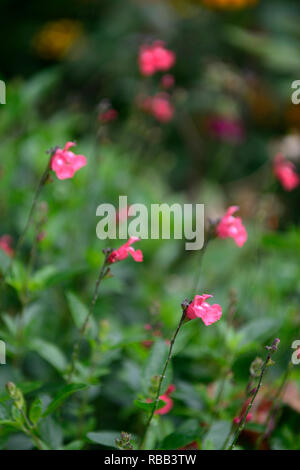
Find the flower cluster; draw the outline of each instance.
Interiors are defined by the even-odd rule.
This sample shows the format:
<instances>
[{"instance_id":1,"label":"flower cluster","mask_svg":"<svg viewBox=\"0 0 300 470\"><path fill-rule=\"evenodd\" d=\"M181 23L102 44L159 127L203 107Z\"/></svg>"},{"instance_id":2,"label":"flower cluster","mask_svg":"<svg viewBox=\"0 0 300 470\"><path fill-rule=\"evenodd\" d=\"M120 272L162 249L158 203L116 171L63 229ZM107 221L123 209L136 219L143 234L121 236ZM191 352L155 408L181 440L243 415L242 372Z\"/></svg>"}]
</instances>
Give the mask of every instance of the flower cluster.
<instances>
[{"instance_id":1,"label":"flower cluster","mask_svg":"<svg viewBox=\"0 0 300 470\"><path fill-rule=\"evenodd\" d=\"M140 49L138 60L141 73L145 76L150 76L159 71L168 71L174 64L176 60L176 57L173 51L167 49L162 41L156 41L150 45L142 45Z\"/></svg>"},{"instance_id":2,"label":"flower cluster","mask_svg":"<svg viewBox=\"0 0 300 470\"><path fill-rule=\"evenodd\" d=\"M61 180L68 179L73 177L76 171L83 167L87 164L86 157L82 155L77 155L69 150L69 149L77 144L71 142L67 142L63 149L57 148L51 159L50 165L52 170L56 173L57 178Z\"/></svg>"}]
</instances>

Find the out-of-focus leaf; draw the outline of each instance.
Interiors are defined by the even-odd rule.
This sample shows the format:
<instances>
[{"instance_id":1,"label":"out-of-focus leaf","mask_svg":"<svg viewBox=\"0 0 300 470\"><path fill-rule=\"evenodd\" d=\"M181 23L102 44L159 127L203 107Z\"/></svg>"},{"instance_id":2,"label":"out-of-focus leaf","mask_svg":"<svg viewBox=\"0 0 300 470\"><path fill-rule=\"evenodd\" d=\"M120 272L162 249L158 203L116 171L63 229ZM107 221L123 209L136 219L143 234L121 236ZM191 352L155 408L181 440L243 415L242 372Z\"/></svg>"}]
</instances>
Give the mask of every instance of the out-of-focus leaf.
<instances>
[{"instance_id":1,"label":"out-of-focus leaf","mask_svg":"<svg viewBox=\"0 0 300 470\"><path fill-rule=\"evenodd\" d=\"M143 372L142 380L143 390L146 395L149 390L149 386L151 385L151 381L155 376L159 377L161 375L168 353L168 347L164 341L158 340L154 344L151 350ZM162 393L164 392L167 387L167 384L169 377L165 377L167 378L163 380Z\"/></svg>"},{"instance_id":2,"label":"out-of-focus leaf","mask_svg":"<svg viewBox=\"0 0 300 470\"><path fill-rule=\"evenodd\" d=\"M212 450L220 450L223 446L230 431L232 423L228 421L216 421L211 427L207 433L204 439L203 444L203 449Z\"/></svg>"},{"instance_id":3,"label":"out-of-focus leaf","mask_svg":"<svg viewBox=\"0 0 300 470\"><path fill-rule=\"evenodd\" d=\"M98 432L91 432L87 434L87 437L92 441L98 444L100 444L107 447L117 448L117 446L115 442L116 439L120 438L120 432L114 431L100 431Z\"/></svg>"},{"instance_id":4,"label":"out-of-focus leaf","mask_svg":"<svg viewBox=\"0 0 300 470\"><path fill-rule=\"evenodd\" d=\"M32 423L35 424L38 422L42 414L42 401L38 398L36 398L32 404L29 411L29 418Z\"/></svg>"},{"instance_id":5,"label":"out-of-focus leaf","mask_svg":"<svg viewBox=\"0 0 300 470\"><path fill-rule=\"evenodd\" d=\"M242 338L241 344L245 344L250 343L254 341L262 340L271 336L280 329L281 321L276 318L272 318L267 317L263 318L259 318L250 322L240 329L239 332Z\"/></svg>"},{"instance_id":6,"label":"out-of-focus leaf","mask_svg":"<svg viewBox=\"0 0 300 470\"><path fill-rule=\"evenodd\" d=\"M86 384L69 384L65 386L64 386L49 405L47 407L43 414L43 418L49 415L55 411L69 396L79 391L83 390L88 387L87 386Z\"/></svg>"},{"instance_id":7,"label":"out-of-focus leaf","mask_svg":"<svg viewBox=\"0 0 300 470\"><path fill-rule=\"evenodd\" d=\"M83 325L89 313L88 309L83 303L74 293L70 292L67 293L67 298L72 317L77 328L80 329ZM91 325L91 331L95 333L96 329L96 324L93 318L91 317L90 316L89 322Z\"/></svg>"},{"instance_id":8,"label":"out-of-focus leaf","mask_svg":"<svg viewBox=\"0 0 300 470\"><path fill-rule=\"evenodd\" d=\"M59 371L63 372L67 366L67 360L65 356L57 346L44 340L39 338L36 338L31 341L29 345L31 349L39 354L42 358L48 362L55 368Z\"/></svg>"}]
</instances>

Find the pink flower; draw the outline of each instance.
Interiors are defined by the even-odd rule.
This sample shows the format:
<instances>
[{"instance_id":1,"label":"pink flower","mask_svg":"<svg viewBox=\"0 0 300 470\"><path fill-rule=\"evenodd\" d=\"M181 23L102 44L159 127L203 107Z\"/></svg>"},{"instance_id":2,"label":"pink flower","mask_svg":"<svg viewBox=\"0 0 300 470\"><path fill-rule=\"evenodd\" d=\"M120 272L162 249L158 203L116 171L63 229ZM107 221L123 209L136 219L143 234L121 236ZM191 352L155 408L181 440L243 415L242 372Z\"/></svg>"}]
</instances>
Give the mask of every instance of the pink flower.
<instances>
[{"instance_id":1,"label":"pink flower","mask_svg":"<svg viewBox=\"0 0 300 470\"><path fill-rule=\"evenodd\" d=\"M247 232L242 222L241 218L232 216L240 208L237 206L230 206L225 214L217 226L216 230L218 238L226 238L230 237L234 239L235 243L241 248L247 240Z\"/></svg>"},{"instance_id":2,"label":"pink flower","mask_svg":"<svg viewBox=\"0 0 300 470\"><path fill-rule=\"evenodd\" d=\"M208 326L214 323L220 319L222 314L221 306L217 304L210 305L206 300L212 297L212 295L204 294L201 296L197 294L192 302L191 302L186 311L186 316L191 320L198 318L201 318L205 325Z\"/></svg>"},{"instance_id":3,"label":"pink flower","mask_svg":"<svg viewBox=\"0 0 300 470\"><path fill-rule=\"evenodd\" d=\"M161 71L166 71L170 69L175 63L176 59L174 52L169 50L164 47L164 42L160 41L156 41L153 45L152 52L154 59L156 70Z\"/></svg>"},{"instance_id":4,"label":"pink flower","mask_svg":"<svg viewBox=\"0 0 300 470\"><path fill-rule=\"evenodd\" d=\"M9 257L13 257L14 255L14 251L11 245L12 245L12 237L9 235L2 235L4 236L0 237L0 249L4 251Z\"/></svg>"},{"instance_id":5,"label":"pink flower","mask_svg":"<svg viewBox=\"0 0 300 470\"><path fill-rule=\"evenodd\" d=\"M174 110L173 106L170 102L169 97L167 94L162 93L157 95L152 98L151 109L152 113L157 120L161 122L169 122L172 118L174 114Z\"/></svg>"},{"instance_id":6,"label":"pink flower","mask_svg":"<svg viewBox=\"0 0 300 470\"><path fill-rule=\"evenodd\" d=\"M173 407L173 401L170 397L169 395L174 391L176 390L176 387L172 384L171 384L165 393L158 398L166 403L165 404L165 405L155 411L155 414L158 414L163 415L168 413Z\"/></svg>"},{"instance_id":7,"label":"pink flower","mask_svg":"<svg viewBox=\"0 0 300 470\"><path fill-rule=\"evenodd\" d=\"M158 71L166 71L170 69L174 64L176 59L174 52L171 51L165 48L163 41L157 41L150 45L145 45L141 46L138 60L141 73L145 76L149 76L153 74Z\"/></svg>"},{"instance_id":8,"label":"pink flower","mask_svg":"<svg viewBox=\"0 0 300 470\"><path fill-rule=\"evenodd\" d=\"M110 108L100 113L98 117L100 122L104 124L110 122L114 120L118 117L118 111L112 108Z\"/></svg>"},{"instance_id":9,"label":"pink flower","mask_svg":"<svg viewBox=\"0 0 300 470\"><path fill-rule=\"evenodd\" d=\"M51 162L51 168L56 174L57 178L61 180L67 179L73 177L76 171L83 167L87 164L86 157L82 155L77 155L68 150L77 144L71 142L67 142L64 149L58 148L52 157Z\"/></svg>"},{"instance_id":10,"label":"pink flower","mask_svg":"<svg viewBox=\"0 0 300 470\"><path fill-rule=\"evenodd\" d=\"M244 137L244 129L241 121L236 119L232 119L220 116L216 116L208 119L207 124L209 130L211 134L222 140L229 142L234 143L240 142Z\"/></svg>"},{"instance_id":11,"label":"pink flower","mask_svg":"<svg viewBox=\"0 0 300 470\"><path fill-rule=\"evenodd\" d=\"M300 179L297 173L296 173L294 164L291 162L286 160L282 154L277 154L274 159L273 170L276 177L281 183L284 189L288 191L291 191L297 187L300 183Z\"/></svg>"},{"instance_id":12,"label":"pink flower","mask_svg":"<svg viewBox=\"0 0 300 470\"><path fill-rule=\"evenodd\" d=\"M120 261L128 257L129 255L130 254L136 262L142 262L143 260L143 255L141 250L135 250L130 246L137 241L139 241L139 237L130 237L128 241L123 245L116 250L113 250L108 259L108 263L112 264L113 263Z\"/></svg>"},{"instance_id":13,"label":"pink flower","mask_svg":"<svg viewBox=\"0 0 300 470\"><path fill-rule=\"evenodd\" d=\"M175 81L174 76L170 74L166 74L165 76L164 74L161 80L161 86L166 89L168 89L174 86Z\"/></svg>"}]
</instances>

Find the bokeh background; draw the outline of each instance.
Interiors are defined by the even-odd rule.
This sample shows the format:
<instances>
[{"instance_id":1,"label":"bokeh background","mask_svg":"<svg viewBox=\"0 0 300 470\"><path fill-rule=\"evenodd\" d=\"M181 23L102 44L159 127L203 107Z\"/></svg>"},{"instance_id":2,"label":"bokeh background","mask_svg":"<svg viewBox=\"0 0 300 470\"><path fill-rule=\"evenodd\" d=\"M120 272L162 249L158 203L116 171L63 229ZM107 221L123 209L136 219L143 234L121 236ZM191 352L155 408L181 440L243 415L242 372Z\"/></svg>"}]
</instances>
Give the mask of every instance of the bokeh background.
<instances>
[{"instance_id":1,"label":"bokeh background","mask_svg":"<svg viewBox=\"0 0 300 470\"><path fill-rule=\"evenodd\" d=\"M129 203L204 202L207 219L222 216L230 204L238 205L250 238L241 249L231 240L212 240L200 268L201 253L184 251L184 241L145 240L138 243L144 254L144 263L123 262L113 268L114 277L105 281L95 313L95 324L100 325L101 347L96 353L97 379L91 385L78 436L77 415L81 413L77 400L65 405L63 420L50 416L41 432L51 448L62 448L77 438L80 448L93 445L85 437L90 431L123 430L139 435L143 426L143 412L134 407L133 398L147 395L149 372L145 367L153 350L148 343L169 337L180 316L180 302L194 295L200 277L200 292L209 292L224 309L223 320L210 329L191 321L182 332L173 364L174 406L172 417L164 417L153 430L153 441L162 441L181 425L195 430L190 440L205 448L217 448L224 433L241 406L252 359L264 353L263 346L277 335L282 343L260 399L261 408L242 439L244 448L253 448L253 436L263 428L265 410L290 361L292 341L300 338L299 323L300 273L299 188L287 193L273 176L272 159L278 151L300 168L300 105L291 104L291 83L300 78L299 2L295 0L148 0L55 0L51 2L2 0L0 22L1 65L0 78L7 83L7 104L0 107L0 235L11 234L14 245L25 224L34 190L47 161L46 150L76 139L76 151L87 156L88 165L69 181L54 180L43 191L40 209L43 236L40 241L29 284L29 302L24 303L22 281L34 234L29 234L18 269L2 297L0 338L7 342L8 364L1 367L0 384L5 398L4 385L9 379L19 384L30 383L28 401L35 388L45 401L58 389L78 331L71 315L75 298L88 305L106 244L96 238L96 207L103 202L118 203L118 195L127 194ZM172 119L163 123L147 113L140 104L144 97L160 92L162 73L146 78L139 72L138 59L140 45L160 39L177 55L172 72L175 82L168 92L174 111ZM264 448L299 448L300 394L300 366L295 365L281 409L280 421ZM1 426L0 448L29 448L33 445L27 437ZM214 392L229 369L218 423L211 410ZM81 374L88 380L89 344L85 344ZM102 116L109 108L116 111L111 120ZM154 326L150 332L144 328L145 323Z\"/></svg>"}]
</instances>

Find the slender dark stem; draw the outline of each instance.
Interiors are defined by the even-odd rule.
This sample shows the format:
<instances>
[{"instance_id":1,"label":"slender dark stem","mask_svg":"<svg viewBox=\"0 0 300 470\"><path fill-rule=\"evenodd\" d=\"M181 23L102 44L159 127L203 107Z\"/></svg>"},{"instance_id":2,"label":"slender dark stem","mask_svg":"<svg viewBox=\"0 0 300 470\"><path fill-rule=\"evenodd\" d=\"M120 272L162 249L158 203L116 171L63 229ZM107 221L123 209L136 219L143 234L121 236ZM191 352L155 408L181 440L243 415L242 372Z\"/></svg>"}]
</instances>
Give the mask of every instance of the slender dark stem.
<instances>
[{"instance_id":1,"label":"slender dark stem","mask_svg":"<svg viewBox=\"0 0 300 470\"><path fill-rule=\"evenodd\" d=\"M107 272L108 268L107 267L108 255L106 254L96 283L93 297L90 306L89 310L83 323L79 331L79 338L74 345L72 355L72 359L71 366L67 382L70 383L72 380L75 369L75 365L79 355L82 342L86 333L87 327L90 319L93 313L95 305L99 296L99 291L100 285Z\"/></svg>"},{"instance_id":2,"label":"slender dark stem","mask_svg":"<svg viewBox=\"0 0 300 470\"><path fill-rule=\"evenodd\" d=\"M236 444L240 434L244 428L247 416L251 409L259 390L261 386L263 377L265 373L267 367L270 362L273 353L277 350L277 346L278 342L279 341L275 340L272 346L267 348L269 351L262 367L257 386L250 402L236 431L233 440L231 444L227 450L233 450Z\"/></svg>"},{"instance_id":3,"label":"slender dark stem","mask_svg":"<svg viewBox=\"0 0 300 470\"><path fill-rule=\"evenodd\" d=\"M47 166L41 178L36 191L34 197L32 204L26 224L24 229L18 240L15 250L15 257L16 257L23 244L28 230L32 222L32 221L38 200L40 194L48 178L50 171L50 165L51 157L47 164Z\"/></svg>"},{"instance_id":4,"label":"slender dark stem","mask_svg":"<svg viewBox=\"0 0 300 470\"><path fill-rule=\"evenodd\" d=\"M273 401L272 405L270 409L266 420L265 431L261 434L256 443L256 449L259 449L262 442L262 441L268 437L272 431L273 426L271 430L271 422L273 418L277 417L277 413L279 405L280 397L282 393L286 386L293 364L290 362L283 376L280 386L279 386L275 395Z\"/></svg>"},{"instance_id":5,"label":"slender dark stem","mask_svg":"<svg viewBox=\"0 0 300 470\"><path fill-rule=\"evenodd\" d=\"M26 414L22 408L20 411L23 417L26 427L24 425L24 432L30 436L33 440L36 446L39 450L44 450L43 446L40 440L36 435L34 431L34 428L30 422Z\"/></svg>"},{"instance_id":6,"label":"slender dark stem","mask_svg":"<svg viewBox=\"0 0 300 470\"><path fill-rule=\"evenodd\" d=\"M47 163L47 166L41 178L36 191L34 197L32 204L26 224L24 229L17 242L15 249L14 255L11 259L5 272L1 278L1 283L0 281L1 287L4 282L6 275L9 275L12 267L13 261L17 256L24 242L26 235L31 224L33 219L34 214L40 193L48 178L50 171L50 165L52 154Z\"/></svg>"},{"instance_id":7,"label":"slender dark stem","mask_svg":"<svg viewBox=\"0 0 300 470\"><path fill-rule=\"evenodd\" d=\"M177 336L184 321L186 316L186 307L184 307L183 312L177 327L172 338L170 342L170 346L167 358L161 375L159 381L157 390L152 409L145 428L144 434L141 445L141 449L143 449L148 430L150 426L158 404L160 399L161 389L162 383L165 377L165 374L172 356L173 347Z\"/></svg>"}]
</instances>

